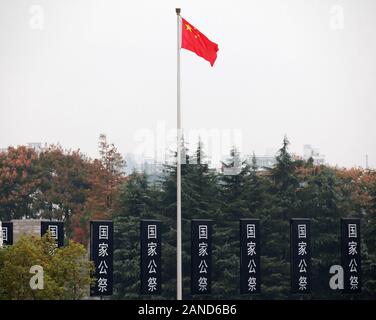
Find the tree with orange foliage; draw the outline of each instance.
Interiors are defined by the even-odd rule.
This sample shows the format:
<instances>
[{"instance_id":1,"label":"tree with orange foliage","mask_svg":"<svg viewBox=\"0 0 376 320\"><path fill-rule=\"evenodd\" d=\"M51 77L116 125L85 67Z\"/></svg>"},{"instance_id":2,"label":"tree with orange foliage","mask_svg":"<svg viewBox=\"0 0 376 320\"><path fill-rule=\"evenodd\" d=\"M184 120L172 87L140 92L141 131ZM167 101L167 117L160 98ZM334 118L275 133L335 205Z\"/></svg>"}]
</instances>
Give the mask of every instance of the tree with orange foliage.
<instances>
[{"instance_id":1,"label":"tree with orange foliage","mask_svg":"<svg viewBox=\"0 0 376 320\"><path fill-rule=\"evenodd\" d=\"M104 189L106 200L106 206L107 210L111 212L113 208L113 204L114 198L118 191L120 183L122 182L124 177L125 161L113 143L108 143L106 135L101 134L99 138L99 152L101 156L100 161L104 169L103 175L105 183Z\"/></svg>"},{"instance_id":2,"label":"tree with orange foliage","mask_svg":"<svg viewBox=\"0 0 376 320\"><path fill-rule=\"evenodd\" d=\"M41 218L53 219L60 220L65 222L67 232L69 236L73 234L72 218L84 210L86 201L91 189L92 185L90 181L90 171L91 161L78 151L64 151L61 147L51 146L47 149L42 151L39 156L39 163L42 181L38 195L35 201L35 207L40 214Z\"/></svg>"},{"instance_id":3,"label":"tree with orange foliage","mask_svg":"<svg viewBox=\"0 0 376 320\"><path fill-rule=\"evenodd\" d=\"M41 184L40 171L37 165L38 159L38 155L33 149L23 146L18 148L10 147L8 148L7 152L0 153L0 218L3 220L17 219L25 217L27 218L31 218L35 217L36 213L32 206L36 194Z\"/></svg>"},{"instance_id":4,"label":"tree with orange foliage","mask_svg":"<svg viewBox=\"0 0 376 320\"><path fill-rule=\"evenodd\" d=\"M121 155L113 143L108 143L107 138L103 133L99 138L99 152L101 157L92 161L88 169L88 173L90 188L86 198L85 205L83 210L75 214L74 229L75 240L83 243L87 243L89 236L89 221L97 219L111 219L113 216L117 198L119 193L120 186L124 181L124 174L125 162Z\"/></svg>"}]
</instances>

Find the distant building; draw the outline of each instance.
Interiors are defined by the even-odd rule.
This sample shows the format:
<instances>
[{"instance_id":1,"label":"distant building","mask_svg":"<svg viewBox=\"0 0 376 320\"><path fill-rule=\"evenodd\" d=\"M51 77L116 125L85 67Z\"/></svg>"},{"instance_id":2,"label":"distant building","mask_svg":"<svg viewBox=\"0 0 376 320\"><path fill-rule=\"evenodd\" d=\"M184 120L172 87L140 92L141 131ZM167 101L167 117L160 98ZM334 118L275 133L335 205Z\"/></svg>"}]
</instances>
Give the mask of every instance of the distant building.
<instances>
[{"instance_id":1,"label":"distant building","mask_svg":"<svg viewBox=\"0 0 376 320\"><path fill-rule=\"evenodd\" d=\"M261 169L266 168L270 168L274 166L276 164L276 160L275 156L256 156L256 165ZM252 161L252 156L251 159Z\"/></svg>"},{"instance_id":2,"label":"distant building","mask_svg":"<svg viewBox=\"0 0 376 320\"><path fill-rule=\"evenodd\" d=\"M314 148L309 144L307 144L303 146L303 160L307 160L310 158L312 158L315 165L323 165L326 163L325 159L325 155L320 154L318 148Z\"/></svg>"},{"instance_id":3,"label":"distant building","mask_svg":"<svg viewBox=\"0 0 376 320\"><path fill-rule=\"evenodd\" d=\"M131 153L127 153L124 157L126 164L125 173L128 175L135 171L141 173L145 173L150 181L155 181L163 172L163 167L164 167L163 163L158 162L155 158L150 157L146 157L143 155L136 155Z\"/></svg>"},{"instance_id":4,"label":"distant building","mask_svg":"<svg viewBox=\"0 0 376 320\"><path fill-rule=\"evenodd\" d=\"M38 142L29 142L28 144L27 142L27 147L30 148L34 149L37 152L41 152L43 149L42 143Z\"/></svg>"},{"instance_id":5,"label":"distant building","mask_svg":"<svg viewBox=\"0 0 376 320\"><path fill-rule=\"evenodd\" d=\"M167 158L164 163L152 157L147 157L143 155L136 155L128 152L124 157L126 164L125 172L128 175L135 171L140 173L145 172L149 180L153 181L162 175L163 175L164 164L169 163ZM320 154L318 149L314 148L310 145L303 145L303 155L294 153L290 153L292 160L303 160L307 161L311 157L313 160L315 165L321 165L326 164L324 155ZM277 163L276 157L279 151L275 149L267 149L264 155L258 156L256 154L256 164L259 171L265 171L265 169L274 167ZM223 162L227 162L229 156L223 156L219 164L212 164L210 159L206 159L209 166L223 173ZM251 166L252 162L252 155L248 155L244 157L240 156L242 161L247 161Z\"/></svg>"},{"instance_id":6,"label":"distant building","mask_svg":"<svg viewBox=\"0 0 376 320\"><path fill-rule=\"evenodd\" d=\"M303 156L295 153L290 153L292 159L295 160L306 160L306 161L310 158L312 158L315 165L323 165L326 163L325 159L325 155L320 154L318 148L313 148L308 144L303 146ZM267 149L266 154L261 156L256 156L256 164L259 170L263 170L267 168L272 168L277 162L276 158L277 154L277 150L271 149ZM250 165L252 162L252 155L245 157Z\"/></svg>"},{"instance_id":7,"label":"distant building","mask_svg":"<svg viewBox=\"0 0 376 320\"><path fill-rule=\"evenodd\" d=\"M138 160L135 155L131 153L127 153L126 155L125 153L124 159L126 163L125 172L128 175L132 173L134 171L139 171L140 169L140 164Z\"/></svg>"},{"instance_id":8,"label":"distant building","mask_svg":"<svg viewBox=\"0 0 376 320\"><path fill-rule=\"evenodd\" d=\"M153 158L145 158L141 164L140 165L140 170L148 175L155 175L158 170L158 165L157 161Z\"/></svg>"}]
</instances>

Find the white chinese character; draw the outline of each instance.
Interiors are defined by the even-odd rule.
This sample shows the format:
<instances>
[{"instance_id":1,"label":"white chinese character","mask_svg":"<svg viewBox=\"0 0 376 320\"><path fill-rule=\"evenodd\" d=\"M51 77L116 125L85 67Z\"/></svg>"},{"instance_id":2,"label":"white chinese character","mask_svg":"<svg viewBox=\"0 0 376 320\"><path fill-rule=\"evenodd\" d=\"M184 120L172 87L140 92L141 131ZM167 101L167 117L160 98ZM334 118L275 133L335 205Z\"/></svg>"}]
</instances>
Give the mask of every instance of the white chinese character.
<instances>
[{"instance_id":1,"label":"white chinese character","mask_svg":"<svg viewBox=\"0 0 376 320\"><path fill-rule=\"evenodd\" d=\"M148 291L152 292L157 290L157 278L155 277L149 277L148 280Z\"/></svg>"},{"instance_id":2,"label":"white chinese character","mask_svg":"<svg viewBox=\"0 0 376 320\"><path fill-rule=\"evenodd\" d=\"M252 276L251 275L248 279L248 291L251 291L252 292L256 290L256 278Z\"/></svg>"},{"instance_id":3,"label":"white chinese character","mask_svg":"<svg viewBox=\"0 0 376 320\"><path fill-rule=\"evenodd\" d=\"M149 261L148 268L148 272L149 274L154 273L156 273L157 264L155 263L154 259L153 259Z\"/></svg>"},{"instance_id":4,"label":"white chinese character","mask_svg":"<svg viewBox=\"0 0 376 320\"><path fill-rule=\"evenodd\" d=\"M350 276L350 289L352 290L354 290L358 289L358 277L356 276Z\"/></svg>"},{"instance_id":5,"label":"white chinese character","mask_svg":"<svg viewBox=\"0 0 376 320\"><path fill-rule=\"evenodd\" d=\"M199 225L199 239L208 239L208 229L207 225Z\"/></svg>"},{"instance_id":6,"label":"white chinese character","mask_svg":"<svg viewBox=\"0 0 376 320\"><path fill-rule=\"evenodd\" d=\"M100 243L102 244L99 244L99 250L98 254L100 258L101 257L108 256L107 248L108 250L108 244L104 243Z\"/></svg>"},{"instance_id":7,"label":"white chinese character","mask_svg":"<svg viewBox=\"0 0 376 320\"><path fill-rule=\"evenodd\" d=\"M58 239L58 227L55 225L49 225L48 228L49 233L50 231L51 237L53 237L54 239Z\"/></svg>"},{"instance_id":8,"label":"white chinese character","mask_svg":"<svg viewBox=\"0 0 376 320\"><path fill-rule=\"evenodd\" d=\"M205 260L201 260L199 266L199 273L207 273L207 268L208 268L207 264Z\"/></svg>"},{"instance_id":9,"label":"white chinese character","mask_svg":"<svg viewBox=\"0 0 376 320\"><path fill-rule=\"evenodd\" d=\"M247 224L246 227L246 231L247 239L250 238L255 238L255 224Z\"/></svg>"},{"instance_id":10,"label":"white chinese character","mask_svg":"<svg viewBox=\"0 0 376 320\"><path fill-rule=\"evenodd\" d=\"M149 242L148 245L148 250L147 255L149 256L153 256L157 255L157 250L156 252L157 244L158 243L153 242Z\"/></svg>"},{"instance_id":11,"label":"white chinese character","mask_svg":"<svg viewBox=\"0 0 376 320\"><path fill-rule=\"evenodd\" d=\"M205 277L200 277L198 280L199 291L206 291L207 289L207 284L208 286L207 280L209 280Z\"/></svg>"},{"instance_id":12,"label":"white chinese character","mask_svg":"<svg viewBox=\"0 0 376 320\"><path fill-rule=\"evenodd\" d=\"M307 234L306 233L306 224L298 224L298 236L299 240L301 238L306 238Z\"/></svg>"},{"instance_id":13,"label":"white chinese character","mask_svg":"<svg viewBox=\"0 0 376 320\"><path fill-rule=\"evenodd\" d=\"M155 225L148 225L148 239L156 239L157 237L157 226Z\"/></svg>"},{"instance_id":14,"label":"white chinese character","mask_svg":"<svg viewBox=\"0 0 376 320\"><path fill-rule=\"evenodd\" d=\"M7 242L8 240L8 228L6 227L2 227L2 238L4 242Z\"/></svg>"},{"instance_id":15,"label":"white chinese character","mask_svg":"<svg viewBox=\"0 0 376 320\"><path fill-rule=\"evenodd\" d=\"M103 292L107 291L107 279L105 278L99 278L98 281L98 291L103 293Z\"/></svg>"},{"instance_id":16,"label":"white chinese character","mask_svg":"<svg viewBox=\"0 0 376 320\"><path fill-rule=\"evenodd\" d=\"M247 245L247 255L254 256L252 255L256 255L256 249L255 251L256 245L256 243L254 242L248 242Z\"/></svg>"},{"instance_id":17,"label":"white chinese character","mask_svg":"<svg viewBox=\"0 0 376 320\"><path fill-rule=\"evenodd\" d=\"M251 259L248 264L249 272L250 273L256 273L256 264L254 260L255 259Z\"/></svg>"},{"instance_id":18,"label":"white chinese character","mask_svg":"<svg viewBox=\"0 0 376 320\"><path fill-rule=\"evenodd\" d=\"M353 255L357 254L357 242L352 241L348 243L349 251L348 250L349 255Z\"/></svg>"},{"instance_id":19,"label":"white chinese character","mask_svg":"<svg viewBox=\"0 0 376 320\"><path fill-rule=\"evenodd\" d=\"M306 242L299 242L298 245L298 255L307 255L307 250L306 252L307 244Z\"/></svg>"},{"instance_id":20,"label":"white chinese character","mask_svg":"<svg viewBox=\"0 0 376 320\"><path fill-rule=\"evenodd\" d=\"M208 246L208 244L204 242L201 242L199 245L199 256L207 256L208 254L207 250Z\"/></svg>"},{"instance_id":21,"label":"white chinese character","mask_svg":"<svg viewBox=\"0 0 376 320\"><path fill-rule=\"evenodd\" d=\"M348 237L351 238L357 238L357 225L355 224L348 224Z\"/></svg>"},{"instance_id":22,"label":"white chinese character","mask_svg":"<svg viewBox=\"0 0 376 320\"><path fill-rule=\"evenodd\" d=\"M299 290L303 291L307 290L307 277L305 276L300 276L299 279L299 284L298 282L299 288Z\"/></svg>"},{"instance_id":23,"label":"white chinese character","mask_svg":"<svg viewBox=\"0 0 376 320\"><path fill-rule=\"evenodd\" d=\"M351 259L350 264L349 262L350 272L357 272L357 264L355 259Z\"/></svg>"},{"instance_id":24,"label":"white chinese character","mask_svg":"<svg viewBox=\"0 0 376 320\"><path fill-rule=\"evenodd\" d=\"M298 266L299 266L299 271L300 273L304 272L308 272L306 270L307 265L305 259L301 259Z\"/></svg>"},{"instance_id":25,"label":"white chinese character","mask_svg":"<svg viewBox=\"0 0 376 320\"><path fill-rule=\"evenodd\" d=\"M108 226L106 225L100 225L99 228L99 237L100 241L101 239L108 240Z\"/></svg>"},{"instance_id":26,"label":"white chinese character","mask_svg":"<svg viewBox=\"0 0 376 320\"><path fill-rule=\"evenodd\" d=\"M107 271L108 267L105 261L103 260L102 259L98 267L99 271L99 274L107 274Z\"/></svg>"}]
</instances>

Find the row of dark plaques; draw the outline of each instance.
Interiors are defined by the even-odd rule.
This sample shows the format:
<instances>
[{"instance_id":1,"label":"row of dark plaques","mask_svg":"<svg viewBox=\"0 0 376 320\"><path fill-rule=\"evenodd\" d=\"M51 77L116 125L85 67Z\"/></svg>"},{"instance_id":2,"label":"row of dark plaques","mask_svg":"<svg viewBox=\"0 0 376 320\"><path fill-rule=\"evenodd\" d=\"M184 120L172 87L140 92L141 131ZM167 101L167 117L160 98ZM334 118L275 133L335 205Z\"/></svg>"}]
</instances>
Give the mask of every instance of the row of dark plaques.
<instances>
[{"instance_id":1,"label":"row of dark plaques","mask_svg":"<svg viewBox=\"0 0 376 320\"><path fill-rule=\"evenodd\" d=\"M61 248L64 244L64 223L57 221L41 221L41 236L45 235L49 231L51 235L56 241L56 246ZM3 245L12 245L14 240L13 235L13 222L1 222L2 230Z\"/></svg>"},{"instance_id":2,"label":"row of dark plaques","mask_svg":"<svg viewBox=\"0 0 376 320\"><path fill-rule=\"evenodd\" d=\"M211 294L212 280L212 220L194 219L191 223L191 295L206 294ZM261 265L260 260L262 249L260 242L260 226L259 219L241 219L239 223L240 245L240 294L261 294ZM311 245L311 219L290 219L291 293L306 294L311 293L312 282L311 261L312 254ZM161 231L160 220L141 220L141 294L161 294ZM361 265L360 242L360 219L345 218L341 220L341 242L342 264L344 271L344 293L359 293L361 289Z\"/></svg>"},{"instance_id":3,"label":"row of dark plaques","mask_svg":"<svg viewBox=\"0 0 376 320\"><path fill-rule=\"evenodd\" d=\"M91 296L107 296L113 294L113 222L109 220L96 220L90 222L90 259L94 262L95 270L94 275L96 279L90 290ZM157 295L162 293L162 260L161 222L157 220L143 219L140 223L140 276L141 284L140 293L146 295ZM192 219L191 224L191 295L211 294L212 280L212 245L213 221L205 219ZM241 219L239 224L240 240L240 294L259 294L261 290L261 268L260 259L262 248L260 241L259 219ZM311 219L290 219L291 293L306 294L311 292L312 283L311 260ZM350 218L341 218L341 243L342 265L344 273L344 284L343 293L360 293L361 287L360 219ZM63 222L51 221L41 221L41 236L49 231L59 247L64 246L64 233ZM13 245L13 227L11 222L2 222L3 245Z\"/></svg>"}]
</instances>

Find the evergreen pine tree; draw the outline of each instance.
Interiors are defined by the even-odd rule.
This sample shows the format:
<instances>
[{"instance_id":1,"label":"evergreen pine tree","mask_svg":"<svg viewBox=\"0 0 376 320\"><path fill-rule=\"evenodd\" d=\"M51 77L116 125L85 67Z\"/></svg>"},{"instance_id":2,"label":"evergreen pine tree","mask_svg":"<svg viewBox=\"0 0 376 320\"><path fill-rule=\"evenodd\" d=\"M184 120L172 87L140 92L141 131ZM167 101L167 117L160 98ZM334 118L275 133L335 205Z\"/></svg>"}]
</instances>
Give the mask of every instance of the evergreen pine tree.
<instances>
[{"instance_id":1,"label":"evergreen pine tree","mask_svg":"<svg viewBox=\"0 0 376 320\"><path fill-rule=\"evenodd\" d=\"M120 193L117 213L114 220L114 298L119 299L133 299L140 298L140 219L156 219L160 218L158 214L160 210L155 208L159 194L159 190L152 186L148 185L146 173L141 173L133 172L127 179L123 185Z\"/></svg>"},{"instance_id":2,"label":"evergreen pine tree","mask_svg":"<svg viewBox=\"0 0 376 320\"><path fill-rule=\"evenodd\" d=\"M246 199L243 197L247 177L250 171L250 167L246 161L242 161L239 151L234 146L230 152L230 156L226 161L222 163L223 169L219 177L221 206L215 221L215 232L213 235L213 261L215 261L213 268L213 292L216 298L229 298L237 297L239 293L239 219L245 217L249 216L249 212Z\"/></svg>"},{"instance_id":3,"label":"evergreen pine tree","mask_svg":"<svg viewBox=\"0 0 376 320\"><path fill-rule=\"evenodd\" d=\"M289 219L293 217L297 217L295 208L296 200L296 189L298 186L298 181L295 175L295 163L288 151L289 142L286 135L283 140L283 144L276 157L276 165L269 170L270 177L272 185L269 191L269 198L268 202L271 206L264 213L261 219L262 231L261 235L262 247L262 257L261 261L262 267L262 288L264 297L271 298L285 298L289 296L290 290L290 240Z\"/></svg>"}]
</instances>

